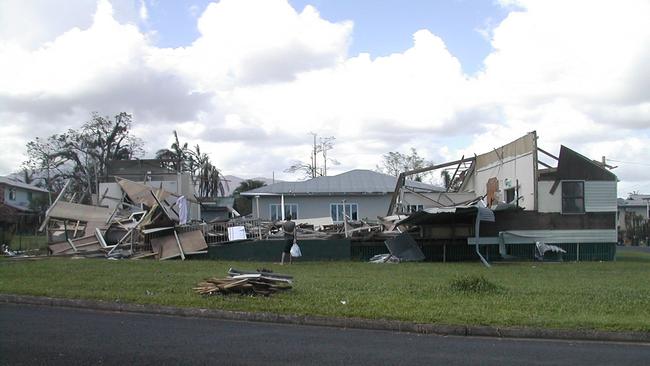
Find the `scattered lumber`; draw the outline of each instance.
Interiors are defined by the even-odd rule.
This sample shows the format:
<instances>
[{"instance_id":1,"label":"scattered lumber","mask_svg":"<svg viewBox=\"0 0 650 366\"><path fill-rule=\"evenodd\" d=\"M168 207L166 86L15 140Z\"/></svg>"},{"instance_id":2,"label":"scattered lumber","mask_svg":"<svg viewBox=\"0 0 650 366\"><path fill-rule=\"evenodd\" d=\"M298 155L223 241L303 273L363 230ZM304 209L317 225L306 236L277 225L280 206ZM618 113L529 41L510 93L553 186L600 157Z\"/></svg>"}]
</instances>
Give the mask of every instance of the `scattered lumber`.
<instances>
[{"instance_id":1,"label":"scattered lumber","mask_svg":"<svg viewBox=\"0 0 650 366\"><path fill-rule=\"evenodd\" d=\"M225 295L234 293L250 295L257 295L268 296L279 291L287 290L292 288L292 276L287 275L275 274L267 270L254 272L244 272L231 269L229 271L229 277L225 278L219 278L215 277L206 279L198 284L192 289L197 293L203 295L213 295L220 294Z\"/></svg>"}]
</instances>

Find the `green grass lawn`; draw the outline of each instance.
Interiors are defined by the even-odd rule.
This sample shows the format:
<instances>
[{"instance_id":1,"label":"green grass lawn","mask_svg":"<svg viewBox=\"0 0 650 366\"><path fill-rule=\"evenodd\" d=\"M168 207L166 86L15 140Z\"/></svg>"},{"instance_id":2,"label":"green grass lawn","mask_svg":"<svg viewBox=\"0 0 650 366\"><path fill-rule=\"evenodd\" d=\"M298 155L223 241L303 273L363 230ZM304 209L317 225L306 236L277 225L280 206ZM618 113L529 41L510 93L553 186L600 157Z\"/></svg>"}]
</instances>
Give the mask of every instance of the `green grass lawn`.
<instances>
[{"instance_id":1,"label":"green grass lawn","mask_svg":"<svg viewBox=\"0 0 650 366\"><path fill-rule=\"evenodd\" d=\"M548 327L552 328L650 331L650 254L634 253L619 253L616 262L546 263L495 264L490 270L477 263L423 263L375 264L356 262L304 262L284 267L268 263L211 261L175 261L132 260L113 261L101 259L50 259L31 261L0 260L0 292L4 293L92 299L138 303L279 313L403 320L429 323ZM295 289L268 297L252 297L239 295L202 297L193 292L192 288L205 277L225 277L229 267L245 270L252 270L263 267L295 276ZM452 282L467 275L481 275L495 286L482 293L458 291Z\"/></svg>"}]
</instances>

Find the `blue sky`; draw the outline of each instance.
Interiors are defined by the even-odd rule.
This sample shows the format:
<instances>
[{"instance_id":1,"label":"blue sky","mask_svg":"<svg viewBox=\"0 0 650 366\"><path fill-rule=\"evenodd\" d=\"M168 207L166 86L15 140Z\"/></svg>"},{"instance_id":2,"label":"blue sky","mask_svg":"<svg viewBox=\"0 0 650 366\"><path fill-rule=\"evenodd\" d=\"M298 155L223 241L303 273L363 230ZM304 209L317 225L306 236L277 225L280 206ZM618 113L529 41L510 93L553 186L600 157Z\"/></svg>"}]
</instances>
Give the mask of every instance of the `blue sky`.
<instances>
[{"instance_id":1,"label":"blue sky","mask_svg":"<svg viewBox=\"0 0 650 366\"><path fill-rule=\"evenodd\" d=\"M361 53L370 53L372 57L383 56L403 51L411 46L413 33L421 29L427 29L444 39L449 50L461 63L465 73L472 74L481 68L483 60L492 49L488 39L481 32L489 29L502 21L508 13L508 9L491 0L408 0L290 0L291 5L299 12L307 5L315 6L323 18L333 22L352 20L354 24L354 31L349 52L352 56ZM157 44L161 47L172 47L187 46L199 36L196 24L196 17L202 13L210 1L179 0L160 2L148 7L149 15L147 27L158 32Z\"/></svg>"}]
</instances>

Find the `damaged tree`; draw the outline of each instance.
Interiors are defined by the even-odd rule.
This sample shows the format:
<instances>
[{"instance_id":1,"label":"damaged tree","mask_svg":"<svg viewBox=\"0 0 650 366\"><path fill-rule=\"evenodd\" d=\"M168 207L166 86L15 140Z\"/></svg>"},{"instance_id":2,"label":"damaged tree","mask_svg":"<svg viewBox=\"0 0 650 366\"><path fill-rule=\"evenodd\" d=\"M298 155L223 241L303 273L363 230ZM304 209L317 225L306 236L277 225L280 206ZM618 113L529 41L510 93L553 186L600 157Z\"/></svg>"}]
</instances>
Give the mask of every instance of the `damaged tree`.
<instances>
[{"instance_id":1,"label":"damaged tree","mask_svg":"<svg viewBox=\"0 0 650 366\"><path fill-rule=\"evenodd\" d=\"M97 193L98 180L106 176L108 162L112 160L127 160L143 155L142 147L143 142L131 134L132 115L122 112L112 118L93 113L90 121L86 122L79 130L71 129L61 134L52 135L46 139L36 138L27 144L27 150L28 160L23 163L25 168L38 172L45 183L46 188L51 191L58 191L66 180L71 180L71 189L79 193L78 201L89 202L92 193Z\"/></svg>"}]
</instances>

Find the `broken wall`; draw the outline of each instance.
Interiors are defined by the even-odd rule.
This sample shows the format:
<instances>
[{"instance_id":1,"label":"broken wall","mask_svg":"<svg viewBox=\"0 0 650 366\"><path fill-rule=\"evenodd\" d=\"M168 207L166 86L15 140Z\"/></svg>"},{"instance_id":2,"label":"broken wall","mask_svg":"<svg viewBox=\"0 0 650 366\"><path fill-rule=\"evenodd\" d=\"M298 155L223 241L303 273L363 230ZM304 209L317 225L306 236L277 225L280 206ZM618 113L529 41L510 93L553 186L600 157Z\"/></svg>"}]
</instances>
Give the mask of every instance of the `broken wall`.
<instances>
[{"instance_id":1,"label":"broken wall","mask_svg":"<svg viewBox=\"0 0 650 366\"><path fill-rule=\"evenodd\" d=\"M518 180L518 196L522 197L519 201L519 206L527 210L532 210L536 209L535 197L536 175L536 133L532 132L508 144L476 157L475 168L471 185L466 185L466 190L475 192L477 196L483 196L487 194L486 184L490 178L495 177L498 181L498 190L496 194L497 201L504 202L506 198L505 190L515 188Z\"/></svg>"}]
</instances>

